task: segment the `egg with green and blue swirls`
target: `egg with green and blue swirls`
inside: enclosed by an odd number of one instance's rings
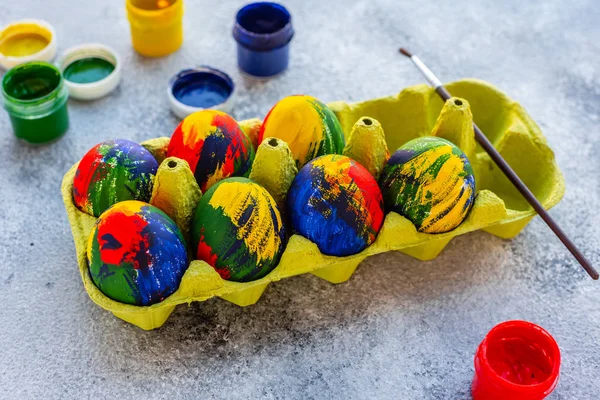
[[[186,117],[175,130],[171,138],[167,151],[167,157],[173,156],[186,160],[195,178],[203,193],[220,180],[233,176],[248,177],[254,158],[254,149],[250,140],[234,119],[225,113],[217,110],[201,110]]]
[[[410,220],[420,232],[431,233],[441,233],[450,231],[460,225],[467,216],[475,200],[476,193],[475,179],[471,165],[465,154],[454,144],[444,139],[435,137],[422,137],[410,141],[399,148],[390,158],[384,168],[380,180],[380,184],[387,212],[394,211]]]
[[[95,285],[108,297],[119,302],[141,306],[148,306],[161,301],[177,290],[188,265],[186,246],[182,235],[176,224],[161,210],[149,204],[137,201],[124,201],[116,204],[100,215],[88,239],[87,258],[90,275]]]
[[[81,160],[77,168],[73,184],[73,196],[74,204],[81,210],[93,216],[97,217],[111,206],[121,201],[132,200],[149,201],[152,193],[153,181],[158,168],[158,163],[151,153],[142,146],[129,140],[117,139],[101,142],[88,151]]]
[[[246,282],[262,278],[277,266],[286,245],[286,233],[281,215],[272,196],[261,186],[247,178],[228,178],[211,187],[202,197],[194,213],[192,224],[192,237],[197,259],[203,260],[215,268],[223,279],[240,282]]]
[[[274,105],[265,118],[260,130],[258,142],[261,143],[265,138],[276,137],[286,142],[291,150],[298,170],[311,160],[319,156],[329,154],[342,154],[345,144],[345,139],[339,121],[333,112],[324,104],[314,97],[303,95],[295,95],[286,97]]]
[[[316,243],[320,251],[324,254],[336,256],[345,256],[358,253],[374,242],[383,222],[384,216],[382,196],[376,180],[361,164],[345,156],[339,155],[325,155],[311,161],[303,167],[295,178],[287,195],[287,209],[291,216],[292,226],[295,232]]]

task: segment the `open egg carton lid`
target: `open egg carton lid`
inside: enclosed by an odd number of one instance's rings
[[[454,237],[480,229],[503,238],[511,238],[518,234],[535,215],[534,211],[483,150],[474,144],[471,115],[467,103],[472,109],[476,122],[488,135],[493,144],[546,208],[556,205],[564,195],[564,179],[554,160],[554,156],[539,128],[520,105],[486,82],[468,79],[446,85],[449,91],[468,102],[447,107],[441,112],[444,105],[432,88],[426,85],[412,86],[395,95],[354,104],[335,102],[328,105],[336,114],[346,137],[356,121],[365,115],[379,121],[384,129],[388,146],[392,151],[412,139],[433,134],[447,139],[459,146],[469,156],[476,178],[478,193],[471,211],[463,223],[450,232],[439,234],[420,233],[408,219],[393,212],[388,213],[376,241],[360,253],[344,257],[327,256],[321,253],[316,244],[297,234],[292,235],[277,267],[263,278],[245,283],[224,280],[208,263],[193,260],[184,275],[178,290],[161,302],[148,306],[137,306],[120,303],[105,296],[93,283],[88,270],[86,256],[86,243],[97,218],[81,212],[73,203],[72,188],[77,164],[65,174],[62,186],[63,198],[73,233],[81,276],[86,290],[93,301],[119,318],[147,330],[161,327],[177,305],[217,297],[241,306],[248,306],[258,301],[269,283],[300,274],[311,273],[333,283],[340,283],[349,279],[359,264],[368,256],[389,251],[399,251],[421,260],[430,260],[436,257]],[[169,190],[186,191],[179,182],[195,182],[188,167],[183,163],[163,162],[170,139],[165,137],[150,140],[142,143],[161,163],[154,183]],[[260,119],[240,121],[241,128],[251,137],[256,137],[261,125]],[[161,198],[169,197],[167,192]]]

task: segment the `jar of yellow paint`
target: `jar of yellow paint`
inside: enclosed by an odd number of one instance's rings
[[[11,23],[4,27],[0,32],[0,66],[5,69],[9,69],[17,65],[32,61],[50,61],[55,57],[56,51],[56,42],[54,29],[48,22],[41,20],[27,19]]]
[[[183,0],[126,0],[126,5],[130,27],[133,47],[136,51],[145,56],[158,57],[167,55],[175,51],[181,46],[183,39],[182,19],[183,15]]]

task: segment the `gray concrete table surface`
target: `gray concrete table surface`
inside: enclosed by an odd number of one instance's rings
[[[551,212],[595,265],[600,267],[600,177],[600,8],[596,1],[470,1],[454,2],[387,0],[334,1],[312,0],[283,2],[290,8],[297,33],[292,43],[290,70],[273,80],[258,81],[240,76],[231,28],[240,1],[186,1],[184,46],[176,53],[158,60],[139,57],[131,46],[123,1],[35,0],[3,1],[0,23],[27,17],[45,18],[57,28],[59,51],[84,42],[102,42],[117,49],[123,60],[123,81],[112,95],[96,102],[69,101],[71,124],[68,134],[52,145],[33,148],[14,139],[7,114],[0,113],[0,398],[63,398],[378,399],[468,399],[476,347],[490,328],[503,320],[524,319],[538,323],[555,335],[562,352],[561,379],[551,399],[594,399],[600,397],[600,285],[587,276],[538,217],[515,240],[506,241],[479,231],[455,239],[435,261],[421,262],[396,252],[367,258],[350,281],[336,286],[308,274],[272,284],[258,303],[245,309],[218,299],[178,307],[162,329],[145,332],[118,319],[93,304],[83,289],[77,266],[73,242],[59,190],[62,176],[91,146],[104,139],[118,137],[139,141],[171,134],[178,121],[169,111],[165,93],[167,78],[184,67],[205,63],[228,71],[237,83],[236,118],[262,117],[277,100],[289,94],[307,93],[326,101],[357,101],[392,94],[424,80],[410,63],[396,52],[401,44],[419,54],[445,82],[469,76],[489,81],[523,104],[544,131],[566,178],[566,196]]]

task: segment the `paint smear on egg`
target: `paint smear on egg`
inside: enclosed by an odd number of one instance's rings
[[[466,156],[455,146],[445,140],[437,138],[421,138],[408,143],[392,155],[382,177],[382,187],[388,208],[405,216],[413,222],[419,231],[430,233],[446,232],[453,229],[461,223],[469,212],[474,200],[475,184],[473,173]]]
[[[179,230],[172,220],[157,208],[138,201],[126,201],[118,203],[100,216],[88,241],[87,252],[90,274],[97,287],[110,298],[124,303],[140,305],[149,305],[161,301],[176,290],[187,267],[187,255],[183,238]]]
[[[380,190],[375,179],[364,167],[347,157],[338,155],[328,155],[317,158],[306,165],[297,175],[287,196],[287,206],[291,213],[294,230],[317,244],[321,252],[328,255],[345,256],[360,252],[374,241],[383,223],[383,202]]]
[[[297,95],[287,97],[279,101],[269,112],[265,118],[259,137],[259,142],[268,137],[276,137],[286,142],[292,152],[298,169],[316,157],[327,154],[341,154],[345,144],[344,137],[339,122],[331,110],[327,106],[311,96]]]
[[[197,252],[197,258],[208,262],[225,279],[244,282],[262,278],[277,265],[285,246],[286,235],[282,219],[274,200],[264,188],[245,178],[229,178],[212,187],[202,198],[195,212],[192,232]]]
[[[250,172],[251,165],[254,157],[254,152],[251,142],[233,118],[222,112],[214,110],[204,110],[187,116],[175,130],[168,148],[167,156],[181,158],[187,161],[203,193],[216,183],[225,178],[232,176],[247,176]]]

